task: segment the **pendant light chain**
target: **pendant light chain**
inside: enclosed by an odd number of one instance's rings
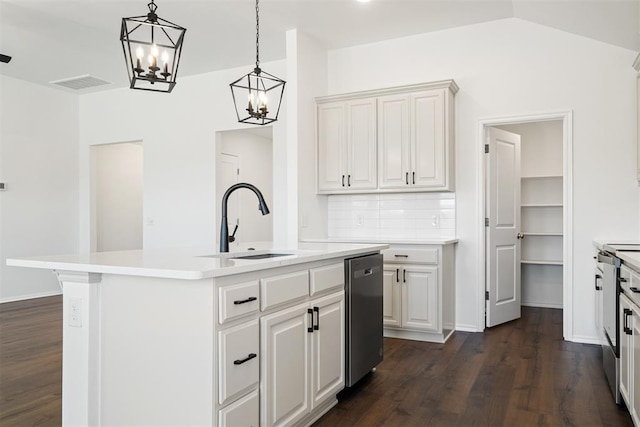
[[[260,69],[259,68],[259,62],[260,64],[259,57],[259,6],[258,4],[259,0],[256,0],[256,8],[255,6],[256,14],[256,68]]]

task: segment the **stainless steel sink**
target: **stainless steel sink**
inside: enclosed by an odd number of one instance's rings
[[[254,260],[271,258],[294,255],[293,254],[289,254],[269,253],[265,253],[261,254],[249,255],[230,257],[230,259],[235,259]]]

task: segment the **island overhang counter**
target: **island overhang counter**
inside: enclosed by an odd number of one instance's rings
[[[295,248],[222,253],[199,249],[176,249],[125,251],[14,259],[7,259],[7,265],[54,270],[63,292],[63,425],[279,425],[308,425],[337,403],[335,394],[344,387],[344,260],[377,252],[388,247],[382,244],[299,243]]]

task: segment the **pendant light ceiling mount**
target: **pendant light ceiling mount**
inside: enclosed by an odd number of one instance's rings
[[[186,29],[162,18],[157,15],[157,4],[152,0],[148,5],[149,11],[146,15],[127,18],[122,18],[121,38],[131,89],[136,89],[163,92],[171,92],[175,86],[184,37]]]
[[[279,114],[286,82],[283,80],[264,71],[260,68],[259,51],[259,0],[256,0],[256,64],[253,71],[241,77],[230,84],[233,99],[237,116],[239,122],[258,125],[265,125],[276,121]],[[270,107],[269,97],[277,99],[277,104],[274,108],[272,103]]]

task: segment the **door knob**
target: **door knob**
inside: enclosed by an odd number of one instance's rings
[[[517,234],[517,239],[523,239],[525,236],[525,234],[520,232],[518,233]]]

